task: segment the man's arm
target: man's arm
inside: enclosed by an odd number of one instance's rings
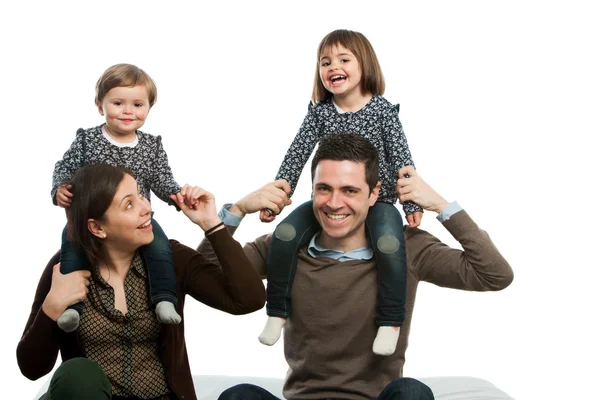
[[[494,245],[486,232],[480,229],[470,216],[455,203],[449,203],[426,183],[411,166],[400,169],[397,188],[401,201],[411,200],[426,210],[437,212],[438,218],[463,248],[463,250],[451,248],[429,233],[419,229],[410,228],[405,231],[407,256],[411,272],[420,279],[440,286],[465,290],[480,291],[501,290],[510,285],[514,276],[511,267]],[[406,173],[410,178],[403,178]]]
[[[227,225],[227,229],[233,234],[241,222],[245,215],[254,213],[262,209],[267,208],[271,209],[277,214],[281,212],[285,206],[289,205],[291,201],[287,196],[291,190],[288,183],[282,179],[267,184],[255,191],[245,196],[234,204],[226,204],[219,213],[220,219]],[[258,237],[254,242],[246,243],[243,247],[244,252],[263,279],[266,277],[266,262],[268,250],[271,239],[271,234]],[[219,263],[209,241],[205,238],[196,249],[212,262]]]

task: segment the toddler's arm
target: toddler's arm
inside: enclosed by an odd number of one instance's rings
[[[61,198],[62,202],[60,204],[57,195],[61,186],[68,182],[79,168],[83,166],[85,158],[84,154],[84,150],[85,131],[82,129],[78,129],[76,138],[72,143],[69,149],[64,154],[61,160],[56,163],[53,173],[53,180],[51,194],[53,204],[63,207],[65,203],[71,203],[64,198]],[[65,190],[60,190],[65,197],[71,197],[66,195]],[[64,188],[69,194],[68,189]]]
[[[168,204],[175,205],[170,196],[181,191],[181,186],[175,181],[168,159],[166,152],[163,147],[161,137],[157,135],[157,146],[154,161],[153,177],[151,183],[151,190],[162,200]]]

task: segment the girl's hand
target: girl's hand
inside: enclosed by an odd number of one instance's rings
[[[71,203],[72,194],[70,191],[72,185],[68,184],[69,185],[65,184],[58,187],[56,194],[56,197],[57,205],[63,208],[67,208],[70,207]]]
[[[51,287],[42,305],[43,312],[50,318],[55,321],[64,312],[67,307],[84,300],[88,292],[89,281],[90,275],[90,271],[76,271],[66,274],[60,273],[60,262],[53,267]]]
[[[269,223],[275,220],[276,216],[270,209],[262,209],[259,214],[260,218],[261,221],[264,222]]]
[[[423,212],[419,211],[415,211],[407,216],[407,220],[409,224],[409,226],[415,228],[419,226],[421,222],[423,214]]]
[[[205,231],[221,222],[217,215],[214,195],[197,186],[192,186],[185,184],[179,193],[170,196],[172,200],[176,203],[190,220],[201,227]]]

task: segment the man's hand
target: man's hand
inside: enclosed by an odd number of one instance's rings
[[[407,201],[411,201],[422,207],[423,209],[436,212],[441,213],[445,207],[450,204],[427,184],[420,176],[412,166],[405,166],[399,170],[396,188],[401,204]],[[407,178],[404,176],[406,175],[410,176]]]
[[[259,189],[247,195],[232,205],[229,210],[232,214],[239,216],[244,216],[262,210],[269,209],[273,211],[275,215],[280,213],[286,205],[292,204],[287,195],[292,191],[286,180],[282,179],[276,181],[268,183]],[[274,220],[274,214],[268,222]],[[268,211],[263,212],[268,216]]]
[[[63,208],[67,208],[70,207],[72,199],[72,194],[70,191],[72,185],[68,184],[64,184],[60,186],[59,186],[57,190],[56,195],[57,205]]]

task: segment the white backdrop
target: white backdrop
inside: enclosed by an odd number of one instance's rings
[[[515,270],[515,281],[507,290],[496,293],[463,293],[424,284],[420,286],[405,370],[406,376],[470,375],[486,378],[519,399],[584,398],[598,377],[597,284],[600,264],[595,256],[598,218],[597,175],[599,88],[598,13],[589,2],[478,1],[400,2],[295,2],[222,2],[208,6],[179,2],[37,2],[25,0],[0,5],[0,105],[2,193],[0,200],[4,278],[1,304],[5,306],[0,361],[4,393],[29,400],[42,383],[28,381],[18,371],[14,352],[25,324],[40,273],[58,246],[65,219],[63,210],[52,205],[50,195],[52,168],[74,138],[76,129],[102,123],[93,102],[95,82],[106,67],[122,61],[139,65],[155,79],[160,94],[143,130],[162,137],[178,182],[198,184],[216,194],[218,205],[232,201],[272,179],[305,114],[310,97],[317,46],[323,35],[339,27],[361,31],[370,39],[380,59],[387,83],[386,98],[401,105],[400,115],[418,171],[448,200],[457,200],[491,236]],[[186,334],[193,373],[284,376],[286,369],[281,343],[267,349],[256,340],[265,319],[264,311],[236,318],[188,301],[186,308]],[[194,247],[203,235],[181,215],[154,198],[155,214],[168,235]],[[274,228],[250,216],[239,231],[238,240],[247,241]],[[430,213],[421,225],[451,245],[457,245]],[[309,197],[310,176],[305,169],[293,201],[301,202]]]

